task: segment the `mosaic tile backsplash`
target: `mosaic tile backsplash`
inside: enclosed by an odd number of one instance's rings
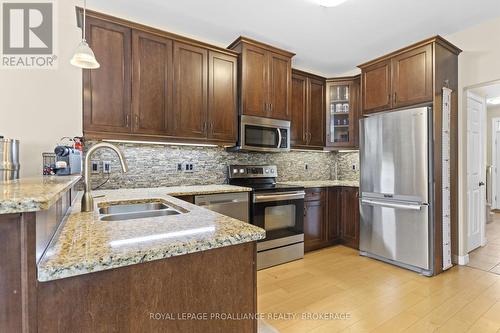
[[[228,152],[222,147],[212,147],[170,146],[162,145],[127,143],[119,143],[119,148],[123,151],[129,167],[129,172],[122,174],[117,157],[113,151],[105,149],[96,152],[91,160],[101,161],[100,166],[102,172],[102,161],[111,161],[111,172],[109,181],[99,189],[137,188],[185,185],[218,184],[226,183],[227,177],[227,165],[232,164],[275,164],[278,168],[278,181],[342,179],[339,176],[345,176],[347,180],[356,179],[354,173],[350,169],[349,163],[354,160],[357,153],[351,153],[344,159],[344,153],[333,153],[293,151],[286,153],[256,153]],[[105,181],[109,175],[101,174],[92,174],[92,183],[94,187]],[[179,163],[184,168],[186,163],[193,163],[193,172],[177,171]]]
[[[334,157],[334,163],[336,167],[336,174],[334,179],[345,180],[359,180],[360,175],[359,174],[359,151],[354,151],[352,152],[346,152],[336,153]]]

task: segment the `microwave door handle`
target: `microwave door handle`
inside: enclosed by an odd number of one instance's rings
[[[282,140],[282,136],[280,128],[277,128],[278,136],[278,143],[276,148],[278,148],[279,149],[281,145]]]

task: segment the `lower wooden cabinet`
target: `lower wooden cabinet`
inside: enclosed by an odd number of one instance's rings
[[[343,244],[353,248],[358,249],[359,245],[359,207],[358,202],[359,192],[358,188],[352,187],[331,187],[329,188],[311,188],[306,190],[304,209],[304,247],[306,252],[322,248],[336,244]]]
[[[340,195],[341,208],[340,227],[340,240],[342,244],[357,249],[359,248],[359,228],[360,224],[359,205],[359,189],[352,187],[342,187]]]
[[[327,197],[328,197],[326,189],[320,188],[314,188],[316,189],[307,190],[304,206],[304,243],[305,251],[309,251],[321,248],[328,245],[328,212]]]

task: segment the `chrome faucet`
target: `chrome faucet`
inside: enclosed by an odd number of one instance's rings
[[[86,154],[84,164],[84,193],[81,202],[81,212],[90,212],[94,210],[94,203],[93,198],[91,192],[90,169],[91,157],[93,153],[101,148],[108,148],[116,152],[119,158],[122,170],[125,174],[128,170],[128,167],[123,154],[118,147],[110,143],[106,142],[100,142],[90,147]]]

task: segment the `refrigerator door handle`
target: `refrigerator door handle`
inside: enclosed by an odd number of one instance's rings
[[[417,210],[421,210],[422,205],[411,204],[393,203],[380,201],[365,199],[361,199],[361,203],[364,204],[375,206],[380,206],[399,209]]]

